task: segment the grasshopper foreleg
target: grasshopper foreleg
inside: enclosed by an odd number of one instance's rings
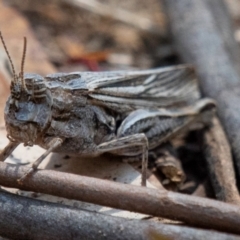
[[[46,152],[41,155],[32,165],[30,169],[19,179],[18,180],[19,183],[22,183],[26,177],[33,173],[38,167],[45,158],[55,149],[60,146],[61,146],[61,145],[63,141],[61,138],[56,138],[52,139],[49,143],[49,147]]]
[[[19,142],[14,142],[10,141],[6,147],[0,152],[0,161],[5,161],[7,158],[15,149],[19,144]]]
[[[135,148],[137,147],[141,147],[142,159],[142,186],[146,186],[147,173],[148,159],[148,140],[144,133],[139,133],[137,134],[131,135],[124,137],[120,138],[107,142],[101,144],[97,146],[98,151],[103,153],[105,152],[116,153],[120,155],[128,155],[128,152],[135,152]]]

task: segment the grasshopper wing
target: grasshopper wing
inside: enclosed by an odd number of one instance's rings
[[[120,71],[116,72],[94,73],[86,75],[82,74],[83,79],[85,77],[87,86],[89,93],[90,101],[96,104],[105,106],[119,112],[127,112],[141,108],[155,108],[183,106],[191,104],[197,101],[200,97],[195,71],[192,66],[186,65],[181,65],[174,67],[168,67],[150,70],[122,72]]]

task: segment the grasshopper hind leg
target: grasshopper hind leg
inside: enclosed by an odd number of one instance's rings
[[[124,120],[118,129],[117,134],[117,138],[119,138],[139,133],[144,133],[148,139],[149,145],[149,149],[153,149],[170,140],[174,138],[178,134],[189,130],[189,127],[196,123],[200,122],[204,124],[204,125],[211,121],[211,119],[214,113],[215,107],[214,103],[208,99],[198,100],[194,105],[181,108],[171,109],[139,109],[129,114]]]
[[[107,152],[123,156],[131,157],[135,157],[141,154],[143,163],[142,166],[142,181],[143,185],[146,184],[146,174],[148,159],[148,150],[152,150],[175,137],[179,133],[188,130],[190,125],[199,121],[201,122],[208,121],[213,116],[212,112],[215,107],[214,103],[208,99],[199,100],[195,105],[182,108],[172,109],[138,109],[129,114],[120,125],[117,132],[117,138],[109,142],[103,143],[98,146],[98,152]]]
[[[136,155],[136,153],[142,154],[142,186],[146,186],[147,173],[148,159],[148,140],[144,133],[139,133],[135,134],[116,139],[108,142],[103,143],[97,146],[97,148],[98,152],[102,153],[106,153],[107,152],[119,155],[123,155],[127,156],[132,155]]]

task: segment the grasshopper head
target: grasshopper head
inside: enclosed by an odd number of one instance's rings
[[[51,97],[51,92],[47,88],[44,81],[44,78],[38,75],[34,74],[24,74],[23,67],[24,69],[24,63],[26,52],[26,38],[24,38],[24,48],[20,74],[16,75],[13,64],[3,39],[0,31],[0,37],[11,64],[13,76],[10,87],[11,93],[7,101],[4,114],[6,127],[8,135],[8,138],[12,141],[22,142],[26,145],[31,146],[37,142],[39,137],[42,136],[42,133],[49,122],[51,117],[51,108],[52,104]]]
[[[39,136],[42,136],[43,131],[48,125],[51,119],[51,115],[52,99],[50,90],[47,89],[45,85],[44,79],[40,76],[36,74],[25,74],[25,82],[26,90],[21,90],[17,98],[12,92],[6,104],[5,111],[4,115],[5,119],[6,128],[10,139],[15,141],[22,142],[26,145],[32,145],[37,143]]]

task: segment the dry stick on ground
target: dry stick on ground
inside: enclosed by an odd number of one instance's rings
[[[208,9],[211,9],[211,14],[212,14],[219,32],[221,34],[221,38],[223,39],[225,46],[230,56],[233,65],[240,75],[240,50],[239,45],[235,39],[234,34],[234,29],[233,22],[230,15],[228,10],[225,4],[226,1],[218,0],[207,0],[206,2]]]
[[[234,233],[240,234],[240,207],[216,201],[167,191],[123,184],[94,178],[86,177],[49,170],[39,170],[23,182],[21,186],[17,181],[22,175],[30,169],[28,167],[18,166],[0,162],[0,185],[5,186],[49,194],[53,195],[92,203],[151,215],[182,221],[188,224]]]
[[[99,239],[110,240],[115,239],[119,240],[128,239],[136,240],[153,239],[176,239],[181,240],[200,239],[227,240],[239,240],[240,237],[228,234],[220,233],[213,231],[202,230],[179,226],[167,225],[151,221],[135,220],[129,220],[122,218],[107,216],[103,214],[87,211],[79,210],[59,204],[45,202],[11,194],[0,191],[0,235],[12,239],[43,239],[47,240],[54,239]]]
[[[232,160],[231,152],[229,144],[227,140],[224,132],[218,119],[215,117],[212,122],[212,124],[204,134],[204,148],[205,154],[207,161],[212,183],[214,187],[215,193],[218,199],[227,202],[236,204],[240,204],[240,199],[238,191],[236,185],[235,175]]]
[[[240,172],[240,111],[240,79],[237,68],[240,64],[235,56],[234,52],[239,50],[234,43],[230,46],[231,41],[227,42],[227,38],[223,33],[223,29],[220,29],[215,10],[214,5],[218,3],[217,7],[224,7],[222,0],[215,1],[209,0],[183,0],[179,1],[171,0],[164,0],[168,14],[170,26],[172,30],[175,46],[183,60],[186,62],[192,63],[196,66],[200,79],[200,85],[204,94],[217,100],[218,114],[225,129],[235,157],[239,174]],[[222,17],[222,22],[228,21],[229,17],[220,16],[218,18]],[[223,9],[222,14],[227,13]]]

